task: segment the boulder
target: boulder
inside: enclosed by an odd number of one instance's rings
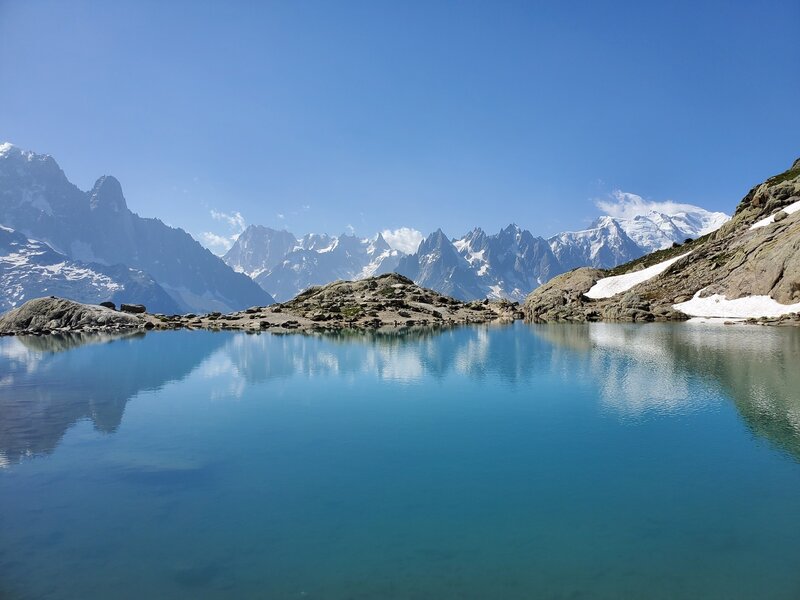
[[[106,302],[101,302],[100,301],[99,306],[111,309],[112,310],[116,310],[116,306],[114,302],[108,301],[104,301]]]
[[[142,314],[146,312],[146,306],[139,304],[126,304],[124,303],[120,305],[120,309],[122,312],[134,314]]]
[[[117,312],[97,305],[89,305],[59,298],[50,297],[31,300],[19,307],[0,316],[0,333],[13,334],[25,333],[40,334],[47,332],[93,329],[109,329],[138,328],[143,324],[142,318],[134,315]]]

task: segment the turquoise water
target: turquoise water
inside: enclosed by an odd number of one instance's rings
[[[0,598],[108,599],[115,598],[799,598],[800,587],[800,332],[792,329],[675,325],[514,326],[385,336],[314,337],[171,331],[115,340],[92,338],[0,338]]]

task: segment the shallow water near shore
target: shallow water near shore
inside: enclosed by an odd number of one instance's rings
[[[798,598],[800,588],[800,332],[794,328],[727,327],[703,324],[515,325],[385,335],[286,336],[177,331],[114,339],[85,336],[0,339],[0,598],[150,598]]]

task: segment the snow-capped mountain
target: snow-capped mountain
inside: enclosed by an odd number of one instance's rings
[[[464,300],[487,298],[504,298],[521,301],[534,289],[556,275],[578,267],[610,268],[637,258],[650,252],[706,234],[722,225],[729,217],[722,213],[712,213],[699,208],[695,210],[683,210],[670,215],[653,211],[647,214],[625,219],[602,216],[584,230],[560,233],[546,240],[512,224],[491,236],[477,228],[460,238],[450,240],[439,230],[430,235],[420,246],[417,252],[402,259],[396,270],[421,285]]]
[[[119,265],[110,266],[74,261],[42,242],[29,239],[24,235],[0,225],[0,288],[3,292],[0,298],[0,312],[12,309],[33,298],[52,295],[63,297],[86,303],[97,303],[110,300],[118,304],[123,302],[144,304],[153,312],[171,314],[179,311],[177,304],[155,281],[144,272]]]
[[[169,227],[157,219],[142,218],[129,210],[118,181],[110,176],[100,177],[90,192],[83,192],[70,182],[52,157],[22,150],[10,144],[0,144],[0,222],[30,238],[41,241],[73,260],[110,265],[122,264],[146,272],[169,294],[182,311],[204,312],[214,310],[232,310],[271,303],[273,299],[248,277],[235,272],[183,230]]]
[[[649,252],[669,247],[674,243],[682,243],[688,238],[694,239],[711,232],[722,226],[730,217],[722,212],[712,212],[699,208],[690,211],[684,210],[671,214],[655,211],[651,211],[646,214],[625,219],[621,218],[616,219],[620,226],[637,245]]]
[[[397,272],[409,277],[419,284],[463,300],[487,298],[499,299],[503,298],[521,301],[530,291],[564,270],[546,240],[512,224],[496,234],[488,235],[478,227],[460,238],[451,240],[439,229],[423,241],[416,253],[403,258],[397,268]]]
[[[549,245],[561,268],[561,272],[584,266],[603,268],[613,267],[643,255],[646,251],[631,239],[617,220],[608,216],[599,217],[587,230],[568,232],[563,232],[549,239]]]
[[[298,240],[292,233],[257,226],[248,227],[223,259],[234,269],[247,274],[280,301],[289,299],[312,285],[321,285],[340,279],[357,279],[393,270],[414,280],[417,284],[463,300],[490,298],[522,301],[531,291],[556,275],[581,266],[609,268],[637,258],[652,251],[702,235],[717,228],[728,219],[727,215],[683,208],[679,212],[669,214],[654,211],[629,218],[600,217],[585,230],[564,232],[545,240],[513,224],[490,236],[478,227],[459,238],[450,239],[439,229],[424,239],[415,253],[408,255],[392,250],[380,234],[371,240],[345,235],[308,234]]]
[[[361,239],[351,235],[329,236],[325,234],[308,234],[299,240],[291,233],[258,226],[249,226],[222,259],[232,268],[248,275],[277,300],[282,301],[290,299],[312,285],[320,285],[343,279],[358,279],[393,271],[402,255],[400,251],[391,249],[380,233],[374,238]]]
[[[418,284],[464,300],[486,298],[522,300],[530,291],[562,270],[546,241],[514,225],[510,225],[496,234],[488,235],[481,229],[477,228],[458,239],[450,239],[439,229],[423,241],[416,253],[401,260],[396,271],[407,276]]]

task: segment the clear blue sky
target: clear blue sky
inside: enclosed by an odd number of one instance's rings
[[[55,156],[69,177],[85,190],[103,173],[119,177],[131,209],[193,232],[226,232],[227,223],[212,218],[210,211],[240,212],[248,223],[336,234],[351,224],[360,235],[408,225],[427,233],[438,227],[455,236],[478,224],[491,232],[513,221],[542,235],[583,227],[598,211],[593,201],[617,188],[655,200],[673,200],[730,212],[751,185],[786,167],[800,155],[800,2],[383,2],[62,2],[0,0],[0,139]]]

